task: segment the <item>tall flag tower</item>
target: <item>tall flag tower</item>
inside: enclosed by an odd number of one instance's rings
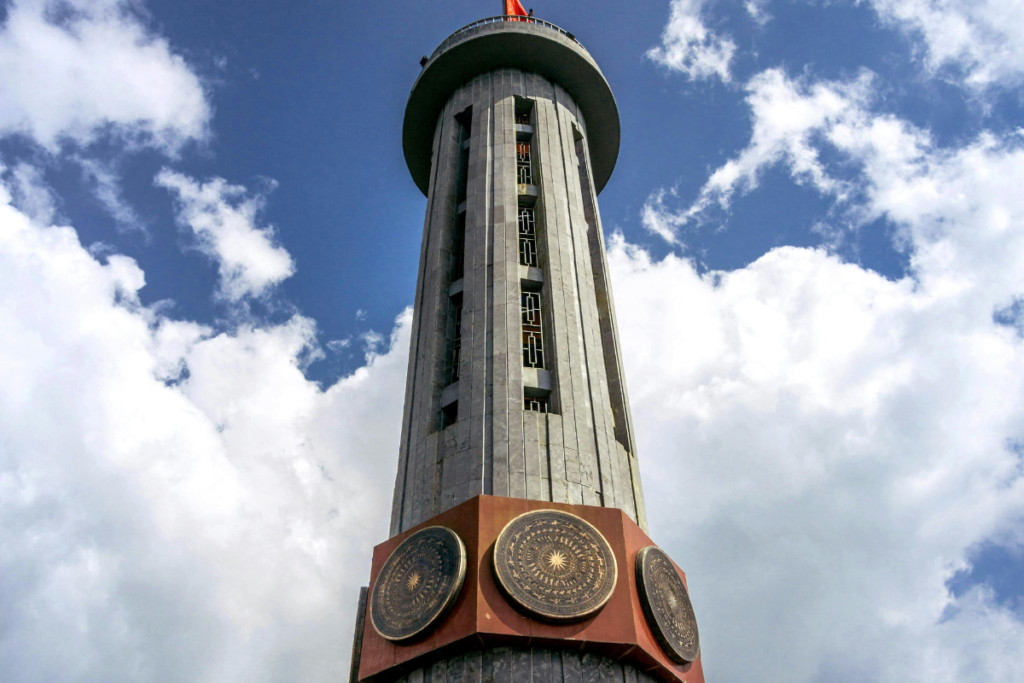
[[[401,442],[389,538],[375,548],[368,587],[361,592],[350,683],[704,683],[697,626],[682,570],[647,534],[645,510],[597,198],[614,170],[620,143],[619,117],[613,92],[595,61],[573,34],[526,12],[518,0],[505,0],[505,14],[475,22],[449,35],[423,63],[404,112],[403,145],[409,172],[427,200],[416,293]]]

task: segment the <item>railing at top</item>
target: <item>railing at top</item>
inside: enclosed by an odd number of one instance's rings
[[[477,27],[488,24],[510,21],[537,24],[556,31],[569,39],[585,51],[584,47],[573,34],[549,22],[532,16],[508,15],[500,15],[479,20],[461,28],[444,40],[433,52],[430,56],[431,60],[452,45],[463,33]]]

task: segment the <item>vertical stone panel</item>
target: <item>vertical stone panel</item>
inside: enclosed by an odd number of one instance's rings
[[[530,411],[524,411],[523,416],[524,446],[526,489],[526,498],[533,500],[545,500],[547,497],[542,487],[541,459],[542,455],[539,431],[539,421],[543,418],[542,414]]]
[[[494,683],[512,683],[512,677],[511,654],[509,648],[497,648],[491,650],[492,672]]]
[[[603,505],[618,505],[613,469],[609,465],[613,451],[608,440],[606,384],[603,380],[604,370],[599,348],[594,345],[598,332],[594,301],[592,276],[588,258],[582,258],[585,249],[587,226],[583,217],[578,185],[575,181],[575,149],[570,145],[572,116],[563,104],[569,97],[556,85],[555,92],[556,111],[562,164],[558,170],[566,189],[566,206],[574,263],[576,267],[576,282],[580,321],[581,361],[586,370],[588,396],[594,434],[594,460],[600,482]]]
[[[507,233],[515,228],[515,197],[514,188],[510,190],[503,182],[514,151],[514,139],[509,139],[513,116],[511,70],[504,69],[496,72],[494,142],[494,157],[495,201],[493,235],[493,260],[491,264],[494,280],[491,296],[494,327],[492,338],[493,374],[491,386],[492,398],[492,459],[493,463],[491,488],[493,495],[509,496],[509,399],[508,395],[510,360],[507,345],[508,316],[507,291],[510,285],[507,246]]]

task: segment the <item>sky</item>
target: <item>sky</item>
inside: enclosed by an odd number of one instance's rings
[[[335,681],[347,678],[355,604],[375,545],[385,539],[396,466],[414,286],[425,202],[405,169],[400,140],[404,104],[422,57],[463,24],[498,13],[500,2],[275,2],[220,0],[8,0],[0,13],[0,679],[6,682]],[[535,14],[574,33],[600,64],[617,98],[623,128],[619,165],[600,198],[652,537],[687,571],[709,682],[1024,681],[1024,222],[1024,1],[1006,0],[678,0],[625,3],[547,0]]]

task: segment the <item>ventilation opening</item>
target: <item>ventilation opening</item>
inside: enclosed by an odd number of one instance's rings
[[[456,423],[458,419],[458,400],[441,409],[442,422],[441,427],[442,430]]]

